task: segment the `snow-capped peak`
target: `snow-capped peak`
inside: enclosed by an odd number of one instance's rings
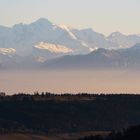
[[[42,23],[47,24],[45,23],[54,24],[52,22],[45,18],[41,18],[36,21],[34,22],[38,23]]]
[[[122,33],[118,32],[114,32],[110,34],[109,37],[113,37],[124,36]]]
[[[76,40],[77,40],[76,36],[74,35],[66,25],[59,25],[60,28],[68,32],[71,37]]]
[[[4,55],[11,54],[17,53],[16,52],[16,50],[12,48],[0,48],[0,53]]]
[[[100,48],[97,47],[93,48],[89,48],[91,52],[93,52],[99,49]]]
[[[35,45],[35,49],[36,48],[44,50],[49,50],[50,52],[57,53],[69,53],[73,52],[73,50],[69,48],[66,48],[68,47],[61,45],[47,43],[41,42],[37,45]]]

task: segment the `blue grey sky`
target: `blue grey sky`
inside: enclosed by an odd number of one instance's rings
[[[69,26],[80,28],[86,28],[91,27],[96,31],[101,32],[105,34],[108,34],[115,31],[119,31],[128,34],[136,34],[140,33],[140,0],[0,0],[0,25],[11,26],[14,24],[22,22],[24,23],[28,23],[32,22],[41,17],[43,17],[48,19],[54,23],[59,24],[65,24]]]

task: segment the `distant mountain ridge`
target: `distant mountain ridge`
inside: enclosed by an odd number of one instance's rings
[[[47,19],[41,18],[36,21],[30,24],[22,24],[24,23],[17,24],[12,27],[8,27],[0,26],[0,67],[7,67],[17,65],[25,66],[21,64],[23,63],[26,65],[31,63],[34,65],[45,62],[52,59],[58,59],[66,55],[72,55],[73,59],[79,57],[79,55],[85,55],[89,56],[92,51],[99,52],[98,48],[102,48],[106,49],[110,52],[119,53],[116,50],[123,48],[129,48],[140,42],[140,35],[125,35],[116,31],[107,37],[100,33],[96,32],[91,28],[85,29],[77,29],[68,27],[64,25],[58,25],[54,24]],[[114,51],[110,50],[114,49]]]
[[[0,54],[0,68],[7,69],[12,69],[10,68],[17,69],[29,69],[27,68],[35,69],[39,69],[64,70],[83,70],[102,70],[106,69],[111,70],[111,69],[120,70],[131,69],[135,70],[140,69],[140,44],[137,44],[133,46],[134,47],[123,49],[111,49],[99,48],[87,54],[82,54],[74,55],[68,54],[70,55],[59,56],[48,60],[44,60],[44,58],[42,57],[28,56],[24,57],[14,54]],[[60,49],[56,50],[57,51]],[[44,56],[46,55],[45,53]]]
[[[69,55],[61,57],[57,59],[52,60],[44,62],[43,64],[45,68],[56,69],[77,69],[81,70],[82,69],[93,69],[91,70],[100,69],[113,69],[117,70],[118,69],[136,69],[134,70],[140,69],[140,44],[136,44],[134,47],[130,48],[114,50],[110,50],[102,48],[97,49],[90,53],[85,55],[79,55],[71,56]]]

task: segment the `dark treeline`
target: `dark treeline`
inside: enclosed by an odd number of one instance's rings
[[[140,124],[140,95],[126,95],[122,94],[116,95],[108,95],[100,94],[102,95],[92,94],[86,94],[86,93],[74,95],[66,94],[61,95],[53,94],[46,92],[42,92],[40,95],[38,92],[33,95],[25,94],[16,94],[12,96],[0,96],[0,134],[7,133],[19,132],[24,133],[69,133],[74,132],[97,131],[110,131],[114,130],[116,131],[131,126]]]
[[[124,129],[121,131],[117,132],[113,132],[108,135],[109,136],[104,136],[104,137],[100,135],[92,136],[85,136],[85,137],[78,140],[140,140],[140,125],[136,126],[135,126],[125,129]]]

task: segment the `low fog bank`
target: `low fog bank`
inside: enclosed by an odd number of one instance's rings
[[[20,92],[25,92],[32,93],[36,91],[46,91],[54,93],[77,93],[81,92],[96,93],[140,93],[140,72],[138,71],[120,71],[110,70],[83,71],[67,71],[49,71],[43,70],[29,71],[17,70],[19,71],[12,70],[14,71],[0,71],[0,91],[4,91],[8,94],[12,94]]]

